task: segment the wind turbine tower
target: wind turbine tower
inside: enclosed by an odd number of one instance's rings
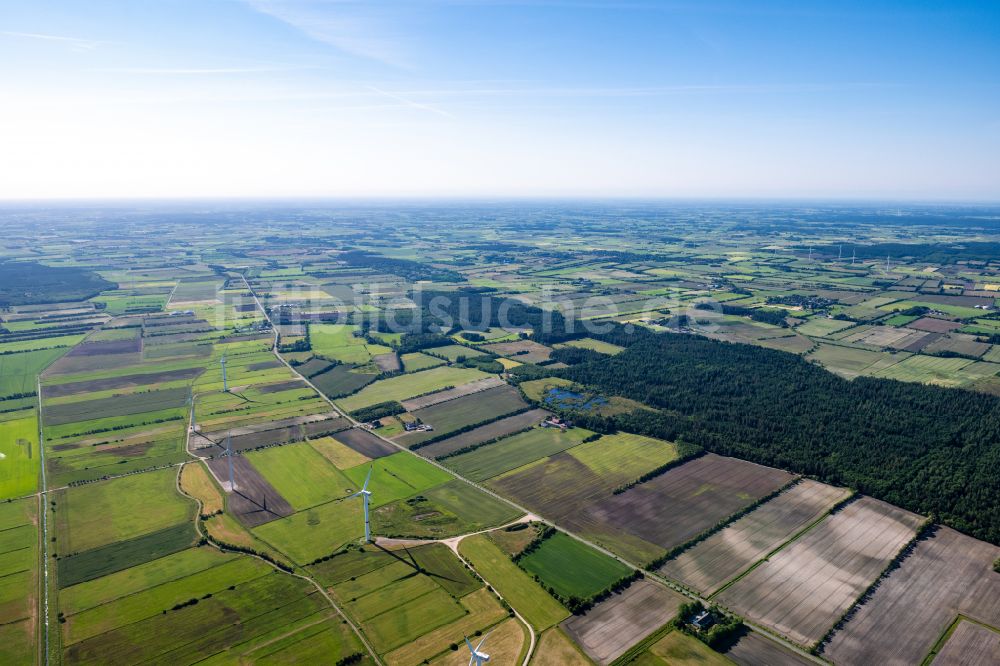
[[[226,358],[224,353],[220,360],[222,375],[224,390],[224,392],[228,392],[228,388],[226,370]]]
[[[853,248],[852,251],[852,267],[855,263],[856,253],[856,248]]]
[[[226,444],[226,453],[228,465],[228,470],[229,492],[234,492],[236,489],[234,477],[233,455],[231,445],[231,437],[229,433],[227,433]]]
[[[365,537],[365,543],[371,543],[371,537],[369,507],[370,497],[372,493],[368,490],[368,486],[373,470],[373,465],[369,470],[362,488],[360,491],[348,497],[350,498],[361,496],[363,501]]]
[[[488,632],[474,649],[474,647],[466,636],[465,641],[471,653],[469,664],[469,666],[481,666],[490,660],[490,655],[481,651],[481,649],[489,634]]]
[[[842,257],[842,245],[843,244],[839,245],[838,254],[838,262],[841,261]]]

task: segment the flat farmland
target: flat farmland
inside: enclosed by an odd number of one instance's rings
[[[318,452],[306,443],[298,443],[285,446],[273,447],[247,454],[247,458],[257,470],[292,506],[297,511],[347,495],[352,483],[345,477]]]
[[[863,604],[845,626],[836,632],[824,650],[824,655],[837,663],[865,663],[898,664],[920,663],[958,614],[1000,628],[1000,575],[992,570],[992,564],[1000,555],[1000,547],[969,537],[947,527],[937,527],[931,535],[920,540],[913,551],[880,585],[872,597]],[[893,640],[894,627],[906,626],[908,637],[906,641]]]
[[[268,573],[256,579],[219,592],[194,604],[175,610],[169,609],[133,623],[124,625],[67,646],[62,657],[67,663],[90,664],[105,664],[110,654],[120,663],[139,663],[149,661],[176,663],[193,663],[226,651],[229,647],[267,637],[275,632],[287,633],[289,626],[304,620],[327,608],[326,602],[310,583],[279,573]]]
[[[475,569],[493,587],[538,631],[543,631],[559,622],[568,616],[569,612],[516,564],[485,535],[480,534],[464,539],[460,545],[460,552],[464,558],[470,561]]]
[[[26,411],[27,417],[0,421],[0,462],[0,500],[26,495],[35,491],[37,487],[40,468],[40,454],[38,450],[38,424],[34,411]]]
[[[562,628],[598,664],[607,665],[644,638],[666,624],[676,613],[678,606],[687,600],[683,596],[647,579],[634,581],[623,593],[613,595],[595,606],[584,615],[571,617],[562,623]]]
[[[0,661],[11,664],[32,663],[37,652],[36,633],[38,626],[38,553],[37,502],[32,498],[23,500],[0,503]]]
[[[97,419],[140,414],[146,412],[155,412],[184,406],[190,395],[190,390],[186,387],[160,390],[154,390],[127,395],[64,403],[56,405],[43,405],[45,426],[55,426],[78,422],[87,422]]]
[[[483,651],[488,649],[491,654],[490,664],[494,666],[518,666],[522,664],[528,641],[523,625],[516,619],[510,618],[489,629],[489,640]],[[432,666],[467,666],[468,660],[462,652],[449,650],[430,662]],[[475,645],[481,638],[473,636],[469,638]]]
[[[61,556],[67,555],[128,539],[190,521],[195,511],[195,504],[177,493],[175,486],[177,471],[173,469],[164,469],[57,491],[55,499],[57,507],[55,517],[58,539],[58,551]]]
[[[304,564],[332,553],[349,541],[360,539],[364,533],[362,507],[358,497],[351,500],[337,500],[302,511],[281,519],[268,522],[253,529],[255,535],[283,553],[297,563]]]
[[[458,603],[467,611],[463,616],[454,621],[426,633],[385,655],[385,662],[391,666],[417,666],[436,656],[457,654],[449,649],[449,644],[466,636],[474,637],[477,631],[484,633],[488,628],[506,617],[507,613],[492,594],[483,587],[476,591],[462,597]]]
[[[537,425],[547,418],[551,413],[541,409],[533,409],[524,412],[503,418],[493,422],[450,437],[418,449],[419,454],[429,458],[438,458],[472,445],[507,436],[533,426]]]
[[[613,489],[677,458],[677,447],[673,443],[629,433],[615,433],[580,445],[512,470],[490,480],[490,487],[554,519],[558,519],[577,512],[589,502],[612,493]]]
[[[820,640],[828,630],[914,535],[923,520],[921,516],[864,496],[825,519],[818,525],[722,592],[718,597],[721,603],[750,619],[765,625],[803,646],[811,646]]]
[[[470,452],[447,458],[444,464],[459,475],[475,481],[482,481],[538,459],[571,448],[593,433],[577,427],[563,432],[558,429],[537,427],[526,432],[514,435]]]
[[[681,582],[702,594],[710,595],[725,583],[737,576],[821,516],[839,501],[847,497],[848,490],[804,479],[779,495],[664,565],[659,571],[665,576]]]
[[[751,631],[743,636],[732,646],[726,652],[724,656],[741,666],[815,666],[815,661],[789,649],[757,632]]]
[[[236,517],[247,527],[255,527],[294,513],[293,507],[258,471],[244,456],[232,456],[232,461],[234,482],[236,490],[228,494],[226,499],[227,511]],[[226,486],[229,481],[229,457],[211,459],[207,463],[214,475]]]
[[[716,652],[697,639],[682,632],[674,630],[668,633],[655,643],[637,659],[631,663],[637,666],[685,666],[691,664],[696,664],[700,666],[729,666],[733,663],[724,656]],[[776,664],[769,664],[766,666],[776,666]]]
[[[511,357],[523,362],[530,363],[537,363],[549,360],[553,349],[541,344],[530,340],[520,340],[515,342],[496,343],[483,345],[482,348],[500,356]]]
[[[352,428],[334,434],[332,438],[357,453],[369,459],[375,459],[395,454],[400,450],[363,428]]]
[[[600,533],[607,527],[620,530],[666,549],[682,544],[719,521],[790,482],[795,477],[784,471],[714,454],[706,454],[618,495],[609,496],[584,508],[579,515],[567,518],[570,523],[585,533]]]
[[[505,382],[497,376],[489,376],[449,388],[406,400],[400,401],[404,408],[410,412],[443,402],[455,399],[495,387],[503,386]]]
[[[433,348],[426,350],[432,354],[446,358],[450,361],[455,362],[459,357],[470,358],[485,355],[482,351],[461,345],[453,344]]]
[[[372,472],[369,488],[372,492],[371,507],[379,507],[394,501],[407,498],[453,479],[452,475],[412,454],[401,451],[393,455],[379,459],[368,465],[362,465],[346,470],[345,474],[353,483],[355,489],[360,488],[371,468]]]
[[[557,593],[565,599],[576,597],[583,599],[591,597],[631,572],[628,566],[560,531],[543,541],[535,550],[521,557],[519,565],[530,574],[537,575],[542,583],[555,589]]]
[[[408,447],[426,440],[449,432],[523,409],[528,406],[517,390],[510,386],[504,385],[414,411],[412,415],[435,429],[428,432],[408,432],[396,437],[397,442]]]
[[[538,640],[531,664],[535,666],[590,666],[593,662],[583,654],[581,650],[573,642],[559,627],[554,627],[542,633]]]
[[[974,666],[978,664],[995,664],[1000,663],[1000,629],[987,628],[982,625],[967,621],[960,621],[958,625],[948,639],[944,646],[933,660],[933,666]]]
[[[476,380],[485,378],[487,375],[479,370],[455,367],[437,367],[417,373],[405,374],[378,381],[363,388],[359,392],[339,401],[339,406],[348,412],[386,401],[398,401],[450,387],[457,387]]]

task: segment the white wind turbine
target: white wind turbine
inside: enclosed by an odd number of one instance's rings
[[[351,498],[361,496],[363,500],[365,536],[365,542],[370,544],[371,540],[369,510],[369,504],[371,493],[368,489],[368,484],[372,475],[373,465],[369,470],[361,490],[354,494],[348,497]]]
[[[471,653],[469,664],[469,666],[481,666],[490,660],[490,655],[480,651],[489,634],[489,631],[474,649],[474,647],[466,636],[465,641]]]

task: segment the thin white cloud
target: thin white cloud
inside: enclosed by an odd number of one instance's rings
[[[65,44],[78,51],[90,51],[107,42],[95,40],[39,33],[34,33],[11,31],[0,31],[0,35],[19,38],[31,39],[55,42]]]
[[[224,75],[285,72],[304,68],[296,67],[228,67],[206,68],[158,68],[128,67],[126,68],[99,68],[92,71],[111,73],[178,76],[191,75],[197,76],[204,75]]]
[[[454,119],[455,116],[444,110],[428,104],[417,102],[405,96],[383,90],[377,87],[369,85],[368,88],[372,91],[410,107],[427,111],[446,117]]]
[[[389,20],[377,3],[363,3],[350,0],[246,0],[247,4],[257,12],[270,16],[302,32],[312,39],[328,44],[348,54],[376,61],[398,68],[407,69],[409,65],[403,53],[402,34],[395,34],[391,26],[394,22]]]

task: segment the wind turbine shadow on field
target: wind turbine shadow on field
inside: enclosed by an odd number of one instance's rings
[[[404,546],[401,550],[406,553],[406,557],[401,557],[398,550],[390,550],[377,543],[373,543],[372,545],[399,561],[404,563],[413,568],[416,573],[422,573],[430,577],[457,583],[462,582],[457,580],[435,572],[430,571],[424,568],[417,562],[408,548]]]

